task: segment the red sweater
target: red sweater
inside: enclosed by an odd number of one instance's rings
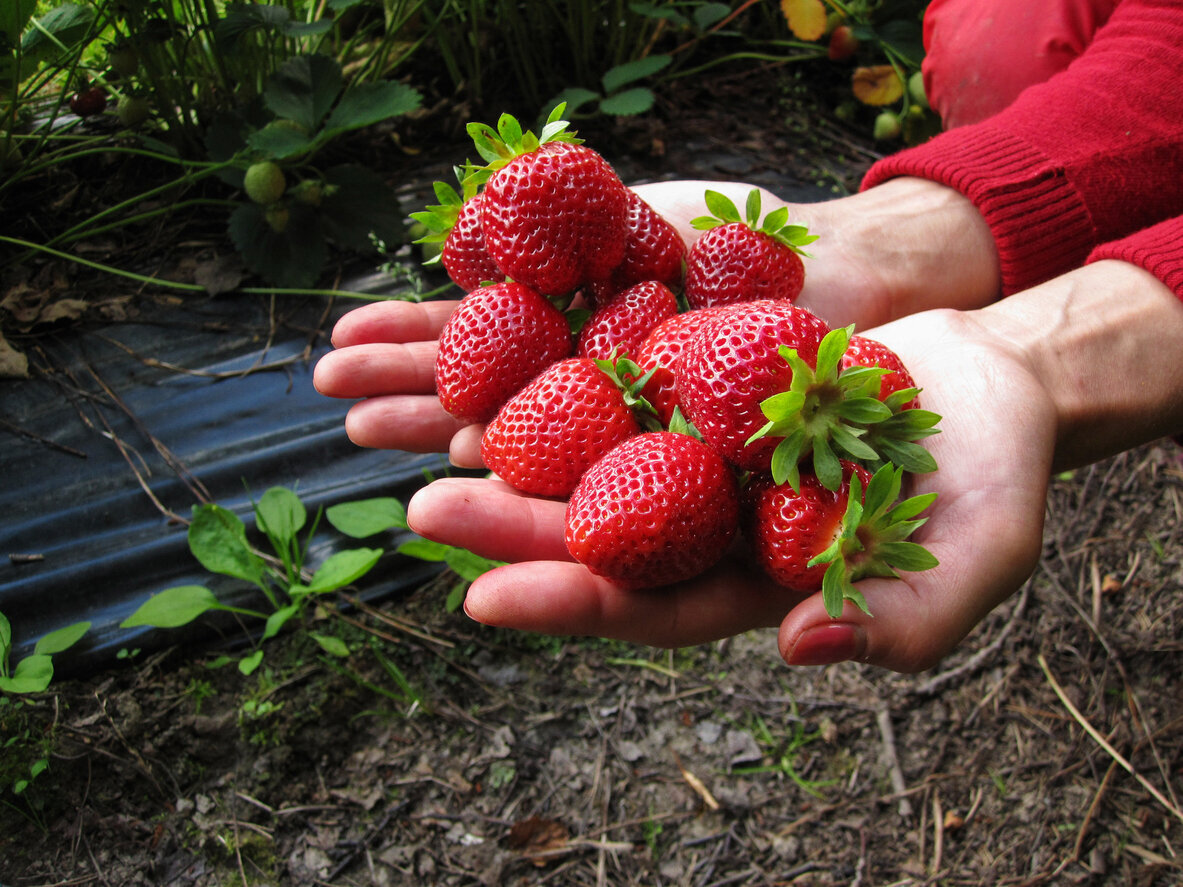
[[[991,227],[999,251],[1004,295],[1022,290],[1091,261],[1110,257],[1134,262],[1159,277],[1183,299],[1183,94],[1178,77],[1183,68],[1183,3],[1178,0],[1123,0],[1086,50],[1065,71],[1025,90],[1008,108],[983,122],[949,130],[923,145],[901,151],[874,164],[862,183],[863,190],[896,176],[919,176],[953,187],[972,200]]]

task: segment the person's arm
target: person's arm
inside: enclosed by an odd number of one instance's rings
[[[922,388],[925,407],[942,414],[942,432],[926,442],[941,468],[915,479],[915,492],[938,492],[928,523],[914,536],[941,561],[938,567],[894,580],[867,580],[859,585],[874,616],[869,618],[851,608],[836,622],[827,617],[819,595],[805,597],[778,589],[749,568],[739,552],[698,580],[663,589],[632,593],[599,579],[569,559],[562,544],[564,503],[523,497],[495,481],[444,479],[421,490],[409,503],[409,523],[418,533],[512,563],[478,578],[469,591],[465,609],[474,619],[496,625],[552,633],[608,636],[663,646],[695,644],[757,627],[780,625],[780,649],[790,664],[814,664],[854,658],[904,672],[929,668],[948,652],[994,607],[1020,587],[1038,561],[1048,478],[1053,470],[1091,461],[1183,428],[1183,304],[1156,276],[1128,262],[1103,259],[1028,291],[973,311],[925,311],[866,332],[899,352]]]
[[[944,132],[923,145],[893,154],[874,165],[863,182],[864,189],[876,190],[895,176],[920,176],[965,193],[983,215],[998,247],[1003,293],[1018,292],[1081,265],[1092,248],[1174,215],[1183,203],[1183,95],[1177,85],[1178,70],[1183,69],[1183,14],[1178,3],[1165,0],[1123,0],[1083,53],[1065,71],[1025,90],[1009,107],[985,121]]]

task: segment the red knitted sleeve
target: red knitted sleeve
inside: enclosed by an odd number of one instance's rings
[[[1119,240],[1103,244],[1093,249],[1087,258],[1087,263],[1106,259],[1117,259],[1137,265],[1157,277],[1181,299],[1183,299],[1183,215],[1154,225]]]
[[[958,189],[973,201],[993,231],[1000,255],[1004,293],[1015,293],[1080,265],[1095,245],[1119,238],[1178,213],[1183,203],[1183,92],[1178,85],[1178,72],[1183,70],[1183,5],[1177,0],[1123,0],[1086,51],[1061,73],[1024,91],[1009,108],[981,123],[949,130],[923,145],[901,151],[874,164],[863,181],[863,190],[896,176],[920,176]]]

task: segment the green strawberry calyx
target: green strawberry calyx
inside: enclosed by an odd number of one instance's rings
[[[822,583],[823,603],[830,618],[840,618],[845,601],[850,601],[866,614],[871,615],[864,596],[854,587],[854,583],[867,577],[898,578],[898,571],[917,572],[938,566],[938,559],[920,544],[905,540],[928,519],[917,517],[935,501],[937,493],[923,494],[899,501],[904,469],[886,464],[876,471],[868,482],[864,496],[857,473],[851,476],[848,502],[840,534],[826,550],[809,561],[809,566],[828,564]]]
[[[769,237],[804,257],[810,257],[802,248],[818,239],[817,235],[812,235],[805,226],[788,223],[789,207],[782,206],[769,213],[761,220],[761,193],[759,189],[752,189],[747,196],[744,214],[742,216],[732,200],[722,193],[707,189],[704,195],[706,205],[711,214],[697,217],[691,220],[691,226],[697,230],[708,230],[728,224],[743,223],[754,231]]]
[[[646,372],[640,366],[623,354],[618,356],[614,354],[611,359],[594,359],[594,363],[614,382],[621,391],[625,402],[641,426],[646,431],[661,431],[663,427],[655,407],[642,395],[642,390],[649,381],[656,370],[652,369]]]
[[[573,131],[568,130],[569,122],[561,118],[566,108],[566,103],[560,103],[552,109],[538,136],[529,130],[524,130],[516,118],[507,113],[501,115],[495,129],[487,124],[471,121],[466,128],[476,147],[477,151],[486,162],[485,166],[473,168],[468,174],[475,185],[481,185],[495,172],[516,158],[536,151],[541,145],[552,142],[564,142],[572,144],[583,144]]]
[[[447,182],[437,181],[433,183],[433,189],[438,203],[426,206],[424,210],[410,213],[410,218],[422,225],[425,233],[412,242],[417,244],[440,243],[445,241],[456,223],[463,204],[477,193],[477,182],[470,176],[477,167],[467,160],[464,167],[454,166],[454,173],[460,187],[459,191]],[[424,264],[431,264],[441,261],[438,253]]]
[[[810,366],[792,347],[782,346],[778,352],[793,370],[789,390],[772,395],[759,404],[768,422],[749,439],[748,443],[763,438],[781,438],[772,454],[771,471],[776,484],[789,483],[795,491],[799,490],[800,464],[811,456],[815,475],[825,488],[836,491],[844,479],[840,459],[852,460],[873,470],[889,463],[915,473],[931,472],[937,467],[932,455],[915,441],[938,432],[939,414],[919,409],[904,409],[917,396],[918,388],[905,388],[879,400],[881,379],[889,370],[879,367],[852,366],[841,370],[841,361],[854,330],[854,326],[832,330],[821,340],[815,368]]]

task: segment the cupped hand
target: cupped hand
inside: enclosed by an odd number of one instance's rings
[[[790,664],[812,664],[856,658],[902,672],[928,668],[951,650],[987,612],[1019,588],[1036,564],[1056,430],[1055,409],[1021,351],[991,330],[975,313],[936,311],[913,316],[869,332],[899,352],[921,387],[924,406],[943,415],[942,432],[926,441],[941,468],[915,479],[913,492],[937,492],[928,523],[913,536],[940,560],[938,567],[888,580],[866,580],[859,585],[874,616],[868,617],[849,606],[837,622],[826,615],[820,595],[801,595],[781,589],[745,565],[741,546],[705,575],[678,585],[642,591],[627,590],[598,578],[568,557],[563,540],[564,503],[521,496],[497,480],[457,479],[437,481],[414,495],[407,516],[415,532],[512,563],[481,576],[469,590],[465,609],[476,620],[495,625],[555,634],[596,635],[670,647],[700,643],[758,627],[780,625],[780,649]]]

